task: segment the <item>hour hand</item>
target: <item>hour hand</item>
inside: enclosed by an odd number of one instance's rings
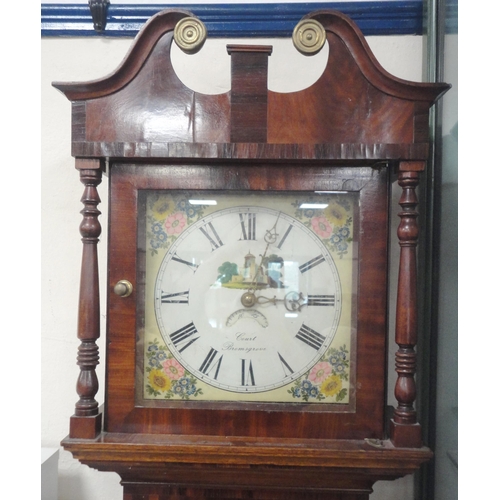
[[[278,302],[284,302],[284,299],[279,299],[275,297],[271,298],[266,297],[259,295],[258,297],[252,290],[248,290],[241,296],[241,302],[244,306],[248,308],[252,307],[257,304],[264,304],[271,303],[275,304]]]
[[[252,307],[256,304],[264,304],[271,303],[276,305],[279,302],[283,302],[286,309],[292,312],[300,312],[301,308],[306,302],[306,300],[301,292],[290,292],[285,295],[284,299],[279,299],[275,296],[271,298],[260,295],[256,296],[254,292],[248,291],[241,296],[241,303],[246,307]]]

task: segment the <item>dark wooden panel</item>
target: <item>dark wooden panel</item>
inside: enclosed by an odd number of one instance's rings
[[[78,142],[85,141],[86,139],[85,133],[86,129],[85,123],[86,123],[86,101],[77,101],[72,103],[72,134],[71,139],[73,143]]]
[[[231,56],[231,142],[250,142],[263,143],[267,142],[268,92],[267,88],[268,70],[268,57],[272,51],[272,46],[258,46],[230,45],[226,48]]]
[[[172,67],[170,57],[170,49],[172,42],[172,34],[168,33],[161,38],[144,64],[140,72],[130,83],[119,92],[89,100],[87,104],[86,141],[90,141],[175,142],[214,142],[228,140],[229,106],[229,95],[208,96],[198,95],[179,80]]]
[[[288,93],[269,92],[269,129],[268,142],[273,143],[362,143],[366,144],[385,143],[413,143],[413,102],[383,93],[365,78],[354,58],[340,38],[336,34],[328,33],[329,55],[326,69],[318,81],[310,87],[300,92]]]
[[[281,490],[273,490],[259,489],[255,490],[243,489],[235,489],[211,488],[201,489],[193,487],[181,487],[164,484],[138,483],[122,483],[124,487],[124,500],[197,500],[208,499],[233,500],[342,500],[369,500],[369,493],[365,492],[342,493],[329,491],[316,491],[295,489]]]

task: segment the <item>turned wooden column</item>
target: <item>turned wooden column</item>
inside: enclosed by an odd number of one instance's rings
[[[415,381],[416,365],[416,356],[415,347],[417,343],[417,260],[416,251],[418,240],[417,206],[418,202],[416,191],[419,181],[419,173],[424,170],[425,162],[401,162],[398,174],[398,183],[402,189],[402,193],[399,203],[403,210],[398,214],[401,219],[397,232],[401,250],[400,255],[396,316],[396,325],[395,340],[399,347],[396,353],[396,371],[398,376],[395,387],[395,396],[399,404],[394,412],[391,424],[391,440],[396,446],[417,448],[422,446],[420,424],[418,424],[414,404],[416,397],[416,385]]]
[[[97,207],[100,202],[97,187],[101,181],[102,173],[100,160],[86,159],[76,159],[76,167],[80,172],[80,179],[85,187],[81,201],[85,207],[81,212],[83,219],[80,225],[83,246],[78,317],[78,330],[77,335],[81,343],[78,349],[77,363],[80,368],[80,372],[77,382],[77,392],[79,399],[75,406],[75,412],[70,421],[70,437],[91,439],[97,436],[101,429],[101,416],[95,396],[99,387],[95,369],[99,362],[99,354],[96,342],[100,335],[100,315],[98,269],[97,246],[101,232],[101,227],[98,218],[101,213]]]

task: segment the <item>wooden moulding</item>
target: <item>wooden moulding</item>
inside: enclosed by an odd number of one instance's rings
[[[409,160],[427,160],[429,147],[427,143],[401,144],[390,144],[380,143],[374,144],[360,143],[288,144],[262,143],[179,143],[139,142],[95,142],[77,141],[72,144],[72,156],[84,156],[90,158],[131,158],[148,160],[152,159],[167,160],[249,160],[294,161],[308,160],[315,161],[357,162],[369,160],[378,160],[383,161],[392,160],[396,161],[402,158]]]
[[[119,461],[126,465],[139,459],[153,463],[157,463],[159,467],[164,463],[235,465],[261,465],[314,467],[321,463],[323,467],[342,468],[348,465],[359,469],[368,468],[374,471],[384,471],[388,464],[392,467],[397,466],[398,472],[411,472],[414,465],[431,457],[432,453],[426,446],[408,450],[396,448],[387,440],[335,440],[264,438],[186,435],[111,433],[102,432],[98,439],[91,442],[86,440],[67,438],[63,441],[64,445],[83,461],[90,461],[90,453],[96,462]]]
[[[159,483],[189,487],[202,487],[206,489],[217,487],[259,490],[268,488],[287,489],[303,489],[309,492],[320,491],[364,491],[369,493],[374,481],[395,479],[413,472],[424,462],[430,459],[432,454],[428,448],[408,449],[394,447],[389,440],[372,443],[368,441],[277,439],[258,439],[233,437],[123,434],[117,433],[103,433],[97,440],[90,442],[85,440],[65,439],[61,444],[81,462],[102,471],[116,471],[124,481],[141,482],[153,481]]]

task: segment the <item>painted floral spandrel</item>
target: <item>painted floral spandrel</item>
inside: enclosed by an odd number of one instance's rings
[[[298,398],[304,401],[316,400],[321,401],[328,397],[335,398],[335,402],[342,402],[346,397],[348,393],[348,389],[344,386],[343,382],[348,382],[348,376],[349,360],[348,351],[345,345],[339,349],[335,348],[330,348],[317,364],[312,368],[301,378],[295,381],[294,385],[288,391],[294,398]]]
[[[146,358],[148,365],[145,369],[147,377],[145,390],[149,395],[169,399],[176,397],[185,400],[197,397],[202,393],[202,389],[196,387],[197,379],[192,376],[170,353],[165,346],[160,345],[158,340],[154,338],[154,342],[150,342],[146,354]]]

